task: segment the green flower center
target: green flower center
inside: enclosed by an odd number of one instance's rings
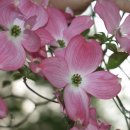
[[[77,88],[81,83],[82,79],[80,75],[78,74],[74,74],[71,79],[72,80],[72,84],[74,84]]]
[[[57,41],[61,48],[64,48],[65,46],[65,42],[63,40],[59,40]]]
[[[14,25],[11,29],[11,36],[12,36],[16,37],[20,35],[21,31],[21,29],[18,25]]]

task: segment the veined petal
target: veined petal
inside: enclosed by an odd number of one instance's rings
[[[21,16],[21,14],[19,10],[12,4],[8,5],[1,7],[0,5],[0,25],[5,26],[3,27],[7,27],[11,24],[12,24],[15,19]]]
[[[51,35],[56,39],[61,39],[63,36],[63,32],[64,30],[67,26],[67,22],[64,15],[57,9],[55,8],[47,8],[48,16],[49,14],[49,19],[46,27],[45,27],[48,32],[50,32]]]
[[[38,36],[40,37],[42,45],[47,45],[45,44],[54,45],[53,43],[55,42],[55,40],[47,30],[43,28],[39,28],[39,29],[35,31]]]
[[[120,31],[121,35],[125,35],[124,36],[129,34],[130,36],[130,28],[129,30],[130,26],[130,15],[128,15],[125,20],[120,27]]]
[[[40,42],[40,38],[33,32],[29,30],[25,30],[24,33],[22,43],[25,49],[30,52],[35,52],[39,50],[41,41]]]
[[[68,77],[69,73],[68,71],[68,67],[64,59],[53,57],[54,58],[50,58],[43,60],[43,61],[41,65],[41,70],[50,83],[56,87],[57,88],[61,88],[65,87],[68,83]]]
[[[93,25],[93,21],[92,21],[90,16],[79,16],[75,18],[74,18],[71,24],[64,32],[64,38],[68,41],[70,41],[70,39],[77,35],[78,35],[87,29],[88,29]]]
[[[102,58],[102,51],[100,46],[99,43],[98,43],[94,40],[90,40],[86,41],[84,37],[80,36],[77,36],[72,39],[67,47],[65,57],[66,60],[70,70],[75,72],[80,72],[84,74],[90,73],[96,69],[101,62]]]
[[[0,99],[0,119],[1,119],[7,116],[8,110],[7,106],[4,100],[2,99]]]
[[[74,121],[79,121],[79,123],[86,125],[88,124],[89,118],[89,99],[87,95],[83,90],[79,88],[75,88],[71,86],[67,86],[64,91],[64,99],[66,112],[70,119],[72,119]]]
[[[25,59],[26,57],[25,52],[23,48],[18,42],[18,44],[16,43],[11,42],[13,41],[8,40],[7,33],[5,32],[0,32],[0,69],[3,70],[16,70],[20,68],[24,65]]]
[[[130,54],[130,35],[122,36],[120,36],[119,32],[117,32],[116,37],[116,38],[119,43],[122,50]]]
[[[83,87],[84,90],[94,96],[100,99],[109,99],[114,97],[119,93],[121,89],[121,85],[120,85],[118,77],[114,75],[109,72],[105,71],[97,71],[99,72],[95,72],[90,74],[86,76],[86,79],[87,85]]]
[[[107,29],[110,34],[113,34],[115,29],[116,29],[120,26],[119,25],[121,18],[119,13],[119,9],[117,5],[111,0],[97,0],[97,2],[94,9],[95,9],[95,11],[101,18],[104,22],[105,25]],[[107,8],[106,6],[107,4]]]
[[[35,30],[41,27],[45,26],[48,20],[48,15],[45,9],[41,7],[37,7],[39,8],[35,10],[37,11],[33,12],[34,13],[38,16],[37,17],[36,22],[32,29],[33,30]]]
[[[32,16],[37,16],[35,25],[34,25],[32,29],[35,30],[43,26],[47,23],[48,19],[48,17],[47,13],[44,8],[40,5],[35,4],[32,2],[30,1],[32,0],[23,0],[21,1],[20,2],[19,7],[22,13],[28,18],[30,18]]]
[[[36,20],[37,16],[32,16],[26,20],[24,24],[24,28],[28,29],[32,29],[36,22]]]

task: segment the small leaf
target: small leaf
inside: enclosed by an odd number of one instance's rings
[[[100,71],[104,70],[100,65],[96,70],[96,71]]]
[[[90,29],[88,29],[83,32],[82,33],[83,36],[86,37],[87,37],[90,31]]]
[[[96,39],[99,40],[103,45],[108,39],[108,37],[104,34],[106,33],[100,32],[97,34],[93,34],[95,35],[88,37],[91,39]]]
[[[13,78],[13,80],[17,80],[23,77],[22,76],[18,71],[16,74],[15,72],[12,76]]]
[[[41,82],[41,80],[43,84],[44,83],[47,81],[43,79],[45,78],[39,76],[39,75],[36,74],[31,71],[31,69],[26,66],[22,67],[20,70],[19,68],[19,72],[21,76],[21,77],[25,77],[32,80],[37,82]]]
[[[115,52],[117,53],[113,53],[110,57],[109,59],[106,67],[108,68],[106,69],[113,69],[119,66],[128,56],[128,54],[124,52]]]
[[[7,80],[4,80],[2,84],[3,87],[5,87],[11,84],[11,81]]]
[[[108,49],[114,52],[117,52],[117,48],[115,44],[111,43],[107,43],[109,44],[106,44],[107,49]]]

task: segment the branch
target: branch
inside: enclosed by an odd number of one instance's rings
[[[51,102],[58,103],[60,103],[56,101],[43,96],[38,93],[28,86],[30,85],[27,84],[27,80],[25,76],[23,79],[23,81],[27,88],[38,96],[42,98]]]

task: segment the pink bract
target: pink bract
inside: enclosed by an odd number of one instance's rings
[[[41,65],[41,67],[42,71],[45,76],[50,82],[53,85],[57,88],[64,88],[64,101],[66,109],[66,111],[68,115],[72,120],[82,122],[80,123],[87,124],[88,122],[88,118],[89,114],[88,113],[89,99],[87,95],[87,93],[88,93],[101,99],[108,99],[112,98],[118,94],[121,88],[118,78],[114,75],[106,71],[100,71],[94,72],[101,62],[102,58],[102,51],[100,45],[94,40],[90,40],[86,41],[82,36],[77,36],[71,40],[66,49],[65,56],[64,58],[60,58],[56,57],[45,59]]]

